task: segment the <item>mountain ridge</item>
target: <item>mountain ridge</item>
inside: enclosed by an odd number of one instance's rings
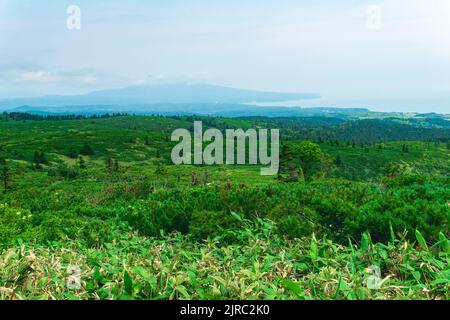
[[[114,89],[101,90],[79,95],[47,95],[39,97],[14,99],[0,99],[0,111],[11,109],[23,106],[42,107],[78,106],[97,105],[112,105],[117,106],[150,105],[166,103],[170,104],[179,103],[208,103],[212,104],[227,103],[233,103],[235,104],[257,102],[270,102],[294,100],[300,100],[317,99],[321,97],[313,93],[288,93],[263,91],[240,89],[214,85],[204,84],[161,84],[157,85],[140,85]]]

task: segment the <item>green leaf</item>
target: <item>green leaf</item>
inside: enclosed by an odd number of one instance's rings
[[[414,278],[418,281],[420,280],[421,276],[420,272],[417,271],[413,271],[412,274]]]
[[[441,231],[439,234],[439,241],[440,245],[444,252],[450,253],[450,246],[449,241],[446,237]]]
[[[429,251],[428,247],[424,238],[422,234],[416,229],[415,234],[417,240],[419,244],[424,250]]]
[[[361,243],[361,250],[364,251],[368,251],[370,243],[370,239],[368,234],[366,233],[365,232],[362,236]]]
[[[131,277],[127,271],[124,271],[124,283],[125,291],[128,295],[132,296],[133,292],[133,281]]]
[[[100,272],[98,267],[97,266],[94,270],[93,275],[92,275],[95,281],[96,280],[97,282],[101,282],[103,279],[103,277]]]
[[[191,283],[195,286],[199,285],[198,284],[198,282],[197,282],[195,273],[191,271],[187,271],[187,273],[190,279]]]
[[[334,300],[340,299],[339,298],[339,292],[343,292],[347,297],[349,290],[350,292],[350,288],[346,281],[343,279],[341,275],[339,275],[338,283],[336,289],[334,296]]]
[[[190,300],[191,298],[187,291],[185,287],[181,285],[179,285],[175,287],[174,290],[180,293],[183,298],[187,300]]]
[[[302,287],[297,283],[289,280],[283,280],[281,281],[285,288],[289,290],[295,294],[298,298],[300,298],[304,297],[304,291]]]
[[[236,213],[232,211],[231,212],[231,216],[235,218],[237,220],[241,222],[243,221],[243,218],[239,215]]]
[[[78,297],[68,292],[65,292],[64,295],[68,300],[81,300]]]
[[[380,249],[378,252],[381,258],[385,260],[387,260],[389,257],[389,255],[387,251]]]
[[[316,242],[314,241],[311,242],[310,252],[310,256],[313,261],[316,261],[318,258],[318,247]]]
[[[435,285],[450,284],[450,280],[446,279],[437,279],[435,280],[431,282],[430,281],[430,285],[434,286]]]
[[[151,274],[148,270],[141,266],[136,266],[138,267],[134,267],[133,270],[135,272],[143,278],[152,288],[156,285],[157,281],[156,277]]]
[[[338,283],[334,296],[334,300],[337,300],[339,296],[339,292],[341,288],[341,286],[342,278],[340,274],[339,277]]]
[[[389,226],[391,241],[394,243],[396,239],[395,234],[393,229],[392,224],[393,223],[389,222]]]

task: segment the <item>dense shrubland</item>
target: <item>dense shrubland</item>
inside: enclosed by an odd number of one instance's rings
[[[438,241],[429,247],[419,232],[416,233],[416,243],[392,236],[388,244],[373,243],[369,235],[364,235],[359,247],[351,242],[344,246],[314,236],[295,240],[286,240],[273,232],[273,224],[269,221],[259,219],[248,221],[238,218],[241,228],[228,234],[222,234],[205,242],[197,242],[179,234],[167,235],[160,239],[148,238],[118,229],[111,230],[114,241],[106,242],[96,249],[89,248],[83,241],[77,240],[54,241],[44,246],[22,243],[4,250],[0,256],[0,298],[7,299],[449,299],[449,241],[442,233]],[[67,280],[74,265],[79,268],[80,286],[68,290]],[[229,234],[236,240],[237,244],[223,244]],[[380,268],[379,277],[372,272]]]
[[[2,245],[7,245],[19,238],[34,241],[56,240],[63,236],[76,239],[86,239],[89,244],[108,240],[107,224],[126,223],[142,235],[156,237],[163,233],[178,232],[191,235],[194,239],[201,240],[232,230],[239,229],[231,214],[237,214],[247,219],[265,218],[276,222],[278,234],[291,239],[316,234],[344,244],[350,239],[358,242],[362,233],[369,231],[374,241],[385,242],[390,239],[392,229],[397,235],[407,231],[407,239],[413,237],[416,229],[420,230],[428,241],[436,241],[439,232],[449,232],[449,193],[447,181],[391,181],[400,178],[396,176],[388,179],[386,184],[357,183],[343,180],[326,180],[307,183],[278,183],[256,186],[235,185],[231,184],[202,186],[193,188],[176,188],[143,193],[149,187],[145,184],[125,187],[122,182],[112,187],[99,189],[96,196],[94,189],[90,189],[91,193],[65,194],[53,193],[37,194],[37,203],[29,201],[27,208],[11,208],[4,204],[1,209]],[[228,236],[228,241],[234,240]]]
[[[1,122],[0,162],[0,298],[60,298],[69,299],[152,298],[235,299],[252,298],[285,299],[341,299],[388,298],[449,299],[450,271],[449,266],[450,162],[448,145],[442,142],[402,141],[368,144],[318,138],[314,141],[298,141],[293,134],[283,144],[280,175],[276,177],[261,177],[258,167],[215,167],[172,166],[166,161],[170,146],[167,133],[173,128],[189,126],[194,117],[124,117],[116,115],[102,118],[24,119]],[[224,128],[237,126],[245,128],[261,122],[257,119],[206,118],[206,125]],[[67,289],[67,267],[74,264],[82,269],[82,287],[76,291]],[[380,290],[367,289],[368,269],[372,264],[381,268],[383,281]],[[295,130],[297,124],[286,121],[284,130]]]

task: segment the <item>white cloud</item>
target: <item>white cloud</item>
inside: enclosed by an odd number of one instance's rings
[[[51,72],[41,71],[36,71],[32,72],[26,72],[20,75],[17,79],[17,81],[22,82],[52,82],[59,81],[62,79],[56,74]]]

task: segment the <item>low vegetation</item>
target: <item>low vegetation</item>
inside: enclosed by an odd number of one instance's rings
[[[281,171],[277,177],[261,177],[258,166],[175,166],[170,164],[170,132],[177,128],[191,128],[194,117],[148,117],[119,115],[89,118],[67,116],[62,119],[3,115],[0,126],[0,299],[449,299],[450,275],[449,261],[450,173],[449,136],[436,128],[436,138],[399,140],[355,141],[344,135],[325,136],[324,124],[311,124],[317,135],[310,140],[299,139],[302,133],[289,118],[282,125]],[[245,119],[203,118],[207,126],[223,129],[230,127],[272,126],[283,120],[258,118]],[[73,283],[73,275],[78,272],[80,283]]]

